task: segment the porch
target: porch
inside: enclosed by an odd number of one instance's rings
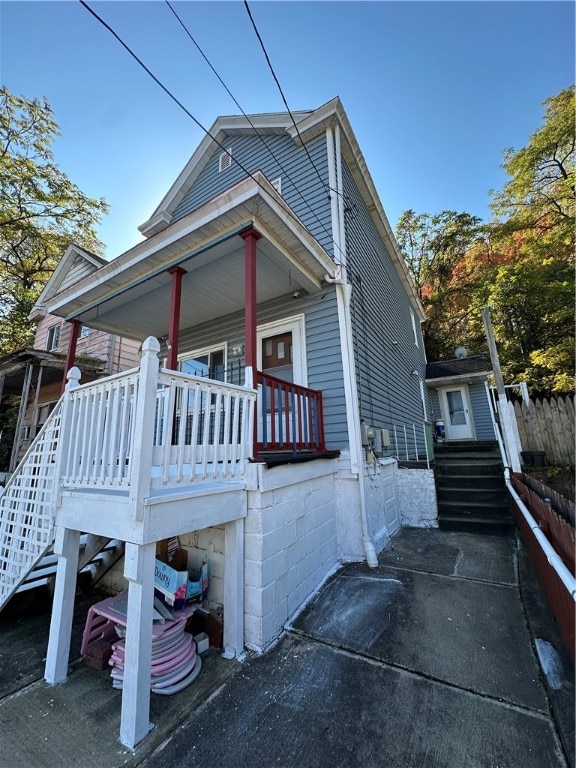
[[[149,664],[147,618],[151,611],[156,541],[217,526],[224,526],[225,566],[224,570],[225,652],[229,658],[244,653],[244,520],[247,514],[247,493],[255,484],[255,463],[265,454],[284,464],[300,454],[309,458],[320,455],[324,446],[321,393],[260,374],[258,378],[258,390],[159,368],[160,343],[151,337],[143,344],[140,368],[80,386],[78,368],[69,372],[67,390],[0,498],[2,549],[0,555],[0,602],[5,603],[48,549],[54,546],[58,561],[54,609],[46,667],[46,679],[54,684],[67,678],[72,604],[78,567],[81,532],[126,542],[124,575],[129,584],[129,633],[132,643],[132,682],[127,669],[121,728],[123,743],[133,747],[148,732]]]

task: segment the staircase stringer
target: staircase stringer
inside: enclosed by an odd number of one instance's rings
[[[43,557],[53,546],[55,533],[54,528],[58,487],[57,473],[60,432],[61,428],[64,397],[62,397],[36,437],[10,479],[0,497],[0,611]]]

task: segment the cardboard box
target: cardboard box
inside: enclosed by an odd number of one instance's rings
[[[200,569],[187,569],[187,551],[179,549],[169,565],[156,557],[155,564],[155,574],[154,578],[155,594],[166,604],[176,610],[180,609],[187,603],[196,601],[200,602],[205,599],[208,587],[208,563],[202,562]]]

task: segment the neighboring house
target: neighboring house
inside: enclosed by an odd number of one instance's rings
[[[471,441],[496,440],[491,412],[488,379],[491,372],[489,364],[483,356],[468,356],[440,362],[428,363],[426,370],[426,383],[430,391],[435,420],[443,420],[446,441]]]
[[[17,411],[14,429],[6,429],[0,440],[0,478],[5,479],[13,472],[34,438],[39,432],[61,396],[67,368],[74,364],[80,368],[83,383],[138,365],[139,342],[92,328],[81,323],[65,322],[62,317],[47,314],[41,305],[37,305],[30,318],[36,325],[34,347],[20,350],[0,359],[0,412]],[[80,247],[71,245],[58,265],[51,280],[62,286],[74,285],[79,272],[94,271],[107,263],[104,259]],[[74,352],[73,359],[67,359],[72,348]]]
[[[122,743],[132,746],[148,733],[150,598],[157,541],[177,535],[193,561],[208,560],[210,569],[209,605],[224,607],[224,651],[231,656],[265,648],[340,562],[365,559],[374,567],[377,553],[401,523],[397,487],[412,480],[396,471],[397,457],[411,461],[428,455],[431,411],[425,384],[425,359],[421,331],[423,312],[343,106],[338,98],[315,110],[295,113],[296,129],[289,114],[220,117],[151,217],[140,228],[146,239],[100,268],[80,268],[72,285],[55,273],[40,300],[46,312],[106,332],[142,341],[141,371],[69,390],[58,413],[58,438],[36,452],[54,451],[57,549],[61,557],[46,675],[51,683],[65,678],[70,617],[64,606],[74,587],[71,564],[77,556],[77,530],[126,541],[124,571],[117,574],[117,587],[129,585],[127,642],[135,650],[125,671],[121,731]],[[416,493],[434,491],[431,473],[425,468]]]

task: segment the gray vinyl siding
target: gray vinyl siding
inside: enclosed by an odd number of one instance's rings
[[[469,385],[469,392],[475,427],[476,437],[477,440],[494,440],[495,438],[491,415],[485,387],[483,382],[478,383],[473,383]]]
[[[343,374],[339,336],[335,290],[331,285],[324,292],[296,300],[288,298],[279,299],[258,307],[257,321],[259,325],[304,313],[305,319],[307,370],[309,388],[322,391],[327,448],[342,449],[348,445],[348,439]],[[181,354],[203,348],[220,345],[226,342],[227,352],[228,381],[238,384],[243,383],[244,363],[243,356],[232,357],[232,347],[244,344],[244,317],[242,313],[236,313],[219,319],[218,323],[181,330],[179,350]]]
[[[429,390],[432,410],[433,412],[433,418],[434,420],[443,418],[442,416],[439,399],[438,390],[436,389]]]
[[[222,152],[218,147],[206,166],[174,211],[173,221],[178,220],[228,188],[246,177],[246,172],[238,165],[237,160],[248,172],[262,171],[271,182],[281,176],[281,193],[287,203],[319,242],[328,252],[332,253],[330,200],[327,192],[328,176],[326,141],[324,133],[310,141],[305,148],[297,145],[288,135],[261,134],[265,145],[258,136],[231,134],[222,140],[223,146],[232,150],[232,165],[224,171],[219,172],[219,158]],[[310,163],[309,154],[314,164]]]
[[[420,325],[416,320],[418,345],[415,341],[410,311],[411,304],[401,280],[345,164],[343,164],[343,178],[345,205],[352,205],[352,211],[346,214],[346,242],[348,265],[348,278],[352,285],[351,309],[356,370],[361,418],[368,424],[392,430],[393,447],[389,453],[395,453],[394,426],[399,439],[398,452],[401,458],[406,458],[406,447],[404,443],[404,427],[406,427],[408,447],[411,459],[414,453],[413,424],[416,425],[418,453],[423,454],[425,450],[423,428],[424,416],[420,386],[425,373],[425,362]],[[430,404],[426,393],[428,416],[430,416]],[[418,375],[411,374],[414,369]]]

